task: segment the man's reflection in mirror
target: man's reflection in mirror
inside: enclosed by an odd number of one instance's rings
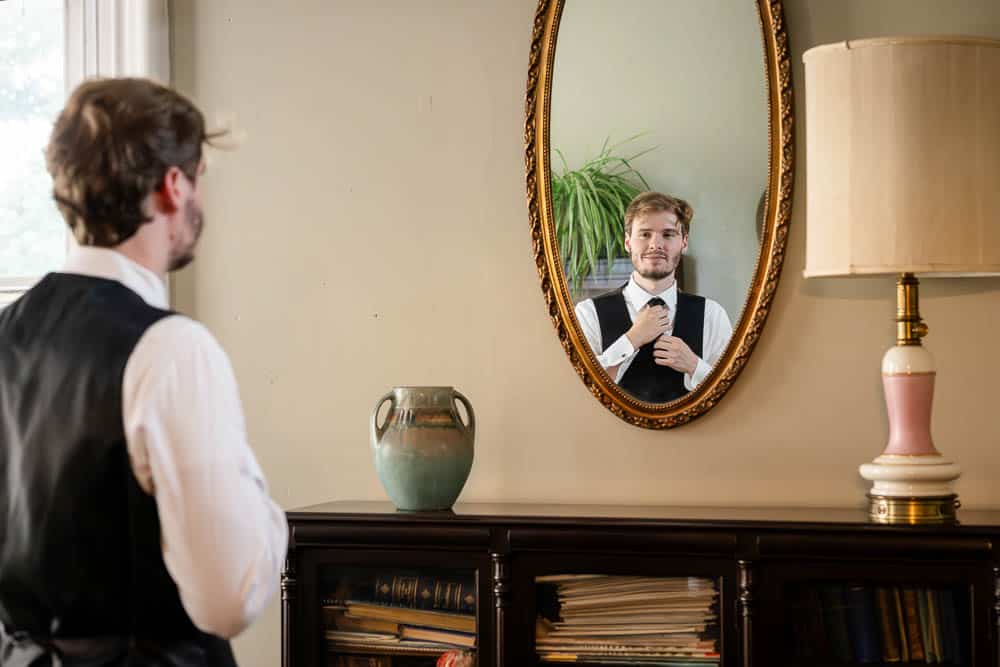
[[[683,396],[701,383],[724,352],[732,333],[729,317],[719,303],[703,296],[679,292],[674,273],[687,246],[693,210],[685,200],[656,192],[644,192],[634,198],[626,210],[624,221],[624,243],[634,270],[628,282],[619,288],[579,303],[575,311],[586,337],[602,366],[622,388],[640,400],[655,403],[667,402]]]

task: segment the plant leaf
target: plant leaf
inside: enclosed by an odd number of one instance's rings
[[[577,290],[587,276],[594,273],[599,260],[606,259],[608,276],[615,258],[627,256],[623,240],[624,213],[631,200],[641,191],[652,189],[634,165],[635,160],[653,151],[656,147],[647,148],[626,157],[618,154],[619,149],[645,134],[641,133],[614,144],[606,137],[598,154],[587,161],[576,170],[569,169],[564,154],[558,149],[554,150],[564,168],[560,174],[552,176],[552,202],[559,253],[573,291]]]

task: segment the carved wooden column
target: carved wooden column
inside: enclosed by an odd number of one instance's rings
[[[289,549],[281,576],[280,584],[281,592],[282,642],[282,667],[293,667],[293,645],[297,639],[293,636],[293,618],[296,595],[296,582],[293,552]]]
[[[506,637],[505,624],[505,614],[509,599],[510,587],[509,556],[499,553],[492,553],[493,569],[493,593],[495,604],[495,634],[493,641],[495,650],[494,659],[494,667],[505,667],[504,647]]]
[[[753,581],[752,562],[744,560],[738,560],[739,576],[738,614],[741,630],[741,651],[743,667],[752,667],[752,625],[753,603]]]

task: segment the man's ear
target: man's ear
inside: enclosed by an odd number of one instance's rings
[[[630,234],[626,233],[624,237],[624,245],[626,250],[630,252],[631,248],[630,247]]]
[[[153,194],[154,205],[162,212],[168,214],[173,213],[180,209],[183,203],[187,184],[186,175],[176,166],[171,166],[167,170]]]

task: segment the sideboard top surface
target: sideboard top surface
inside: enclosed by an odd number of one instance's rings
[[[440,524],[444,522],[466,525],[481,523],[538,524],[595,523],[627,523],[661,525],[772,527],[777,523],[787,527],[860,527],[897,530],[943,532],[982,529],[997,529],[1000,525],[1000,510],[958,510],[959,526],[883,526],[869,522],[865,508],[690,507],[569,504],[489,503],[458,503],[452,510],[432,512],[397,511],[388,501],[335,501],[287,511],[291,521],[366,521]]]

